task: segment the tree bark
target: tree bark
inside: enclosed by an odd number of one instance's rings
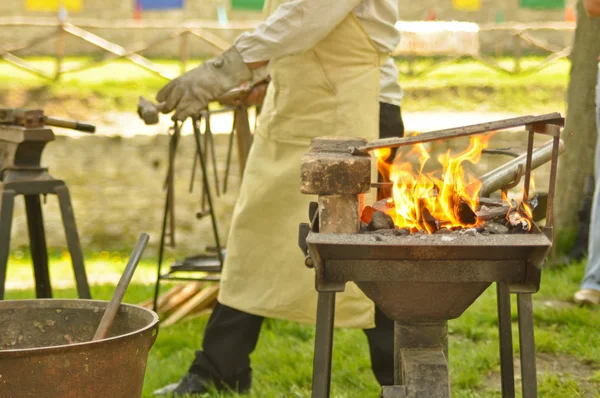
[[[600,18],[592,19],[588,18],[583,7],[583,1],[579,0],[577,6],[577,27],[575,33],[571,58],[570,79],[567,96],[567,112],[566,125],[561,137],[565,142],[566,152],[560,157],[555,204],[555,230],[558,234],[561,241],[565,242],[573,238],[578,225],[578,213],[584,197],[583,193],[584,181],[593,174],[595,146],[597,138],[597,130],[595,116],[595,90],[598,67],[598,57],[600,53]]]

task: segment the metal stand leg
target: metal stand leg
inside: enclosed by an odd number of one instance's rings
[[[30,238],[30,248],[33,264],[36,286],[36,298],[51,298],[52,295],[48,265],[47,251],[40,198],[39,195],[24,195],[25,199],[26,210],[29,234]]]
[[[511,308],[510,293],[505,283],[499,282],[496,284],[497,296],[497,303],[499,327],[500,360],[501,372],[502,398],[515,398],[513,351],[512,336],[511,313]]]
[[[79,298],[87,299],[91,299],[91,294],[87,279],[82,251],[78,234],[74,215],[68,188],[64,186],[54,189],[59,202],[65,233],[67,243],[71,258],[72,265],[77,287]]]
[[[165,201],[162,224],[159,247],[157,270],[157,277],[155,285],[153,304],[153,310],[157,312],[157,303],[160,290],[161,272],[168,225],[170,219],[171,221],[171,232],[170,234],[172,243],[174,244],[174,221],[173,216],[174,202],[173,204],[174,196],[172,192],[174,189],[174,163],[176,154],[177,144],[180,134],[180,126],[179,122],[175,122],[173,129],[173,133],[170,138],[169,147],[169,155],[167,175],[165,181],[165,186],[166,190]],[[193,168],[195,171],[195,166]]]
[[[14,204],[14,198],[15,194],[14,191],[8,190],[4,190],[0,199],[0,300],[4,299],[5,286],[7,266],[9,254],[12,220]]]
[[[534,328],[532,300],[532,295],[528,293],[517,294],[519,326],[520,354],[523,398],[533,398],[537,397],[537,386],[536,363],[535,351]]]
[[[328,398],[330,395],[330,389],[332,362],[333,335],[335,312],[335,292],[318,292],[318,299],[314,357],[313,368],[312,391],[312,398]]]

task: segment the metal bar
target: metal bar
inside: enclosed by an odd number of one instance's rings
[[[94,335],[92,339],[93,341],[105,339],[111,327],[119,309],[124,296],[139,262],[144,250],[147,245],[149,238],[148,234],[142,233],[138,239],[137,243],[129,258],[129,259],[122,275],[117,285],[110,301],[106,308]]]
[[[412,145],[417,143],[421,143],[460,137],[474,135],[499,130],[507,129],[534,123],[544,122],[551,124],[564,125],[564,119],[560,113],[552,113],[548,114],[535,116],[526,116],[496,121],[455,128],[441,130],[423,133],[415,136],[400,138],[395,137],[376,140],[361,147],[351,148],[351,153],[356,154],[361,154],[376,149],[389,147],[391,148]]]
[[[84,264],[84,260],[77,229],[69,192],[67,187],[64,185],[55,189],[58,200],[64,227],[67,244],[69,251],[73,270],[78,292],[79,298],[87,299],[91,299],[91,295],[86,273]]]
[[[180,136],[181,123],[176,122],[173,126],[173,132],[169,144],[169,150],[168,169],[166,179],[166,186],[169,208],[169,221],[168,225],[169,229],[169,247],[175,247],[176,243],[175,231],[176,227],[175,225],[176,221],[175,216],[175,200],[174,177],[175,159]]]
[[[553,228],[553,211],[554,205],[555,187],[557,175],[558,162],[558,158],[560,149],[560,143],[562,142],[559,137],[553,137],[553,143],[552,160],[549,179],[548,194],[546,214],[546,228]]]
[[[0,300],[4,299],[6,276],[10,247],[10,242],[15,192],[11,190],[3,190],[0,200]]]
[[[196,118],[192,118],[192,122],[194,131],[194,135],[202,173],[203,191],[205,191],[207,203],[209,207],[213,233],[217,250],[216,254],[222,267],[223,265],[223,255],[218,230],[217,222],[210,190],[210,185],[208,179],[206,165],[203,152],[201,148],[200,137],[201,133]]]
[[[330,394],[331,373],[332,365],[333,336],[335,312],[335,304],[336,292],[319,292],[318,296],[314,354],[313,367],[312,390],[311,398],[328,398]]]
[[[515,398],[513,351],[511,315],[511,305],[510,294],[505,282],[497,282],[496,285],[499,335],[501,377],[502,395],[503,398]]]
[[[210,144],[210,146],[205,146],[206,154],[208,157],[210,154],[210,157],[213,169],[213,174],[215,186],[215,192],[217,197],[220,197],[220,192],[218,172],[217,164],[216,151],[214,142],[214,138],[212,133],[210,121],[210,115],[205,118],[205,130],[206,142]]]
[[[534,131],[529,131],[528,144],[526,159],[525,176],[523,194],[523,200],[526,204],[529,199],[529,192],[531,177],[532,167],[533,145],[534,145],[535,133]]]
[[[528,293],[517,294],[518,314],[519,331],[522,390],[523,398],[537,398],[537,385],[536,364],[533,314],[532,295]]]
[[[153,310],[156,311],[158,307],[157,306],[158,298],[160,290],[160,286],[162,262],[164,257],[164,248],[165,244],[167,227],[168,223],[170,206],[170,193],[168,189],[168,182],[171,174],[171,161],[172,147],[170,143],[169,148],[169,163],[166,180],[167,182],[167,191],[165,195],[165,201],[162,224],[159,247],[157,266],[157,276],[154,293],[153,304]],[[171,141],[174,139],[175,133],[179,131],[179,122],[175,122],[173,127],[174,133],[171,137]]]
[[[232,129],[229,136],[227,154],[226,163],[226,167],[224,176],[223,187],[223,193],[225,194],[227,191],[228,180],[230,171],[232,155],[233,151],[233,144],[235,136],[235,131],[237,112],[234,112],[233,119]]]
[[[487,196],[496,190],[504,188],[517,178],[519,167],[526,168],[527,158],[527,153],[516,158],[493,170],[486,173],[478,178],[481,183],[481,187],[479,191],[479,196]],[[533,170],[545,164],[553,158],[553,139],[533,150],[531,168]],[[564,142],[559,138],[557,151],[560,153],[564,152],[565,148]]]
[[[36,298],[52,298],[52,292],[50,282],[50,278],[48,266],[48,259],[40,196],[38,195],[24,195],[25,201],[28,228],[30,240],[30,249],[33,265],[35,280]]]

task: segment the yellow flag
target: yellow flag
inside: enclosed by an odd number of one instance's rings
[[[454,9],[464,11],[478,11],[480,8],[480,0],[452,0],[452,2]]]
[[[82,6],[82,0],[26,0],[25,5],[26,9],[30,11],[45,11],[56,12],[59,10],[59,6],[64,6],[67,11],[72,11],[76,12],[81,10]]]

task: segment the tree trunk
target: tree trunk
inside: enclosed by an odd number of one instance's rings
[[[595,90],[598,67],[598,57],[600,53],[600,18],[592,19],[588,18],[583,7],[583,1],[579,0],[577,6],[577,24],[571,56],[571,64],[570,79],[567,96],[567,115],[566,124],[562,137],[565,143],[566,151],[560,158],[555,203],[555,231],[559,234],[558,238],[563,242],[572,241],[578,225],[578,219],[577,215],[582,203],[584,182],[588,176],[593,175],[594,157],[597,132],[595,117]]]

